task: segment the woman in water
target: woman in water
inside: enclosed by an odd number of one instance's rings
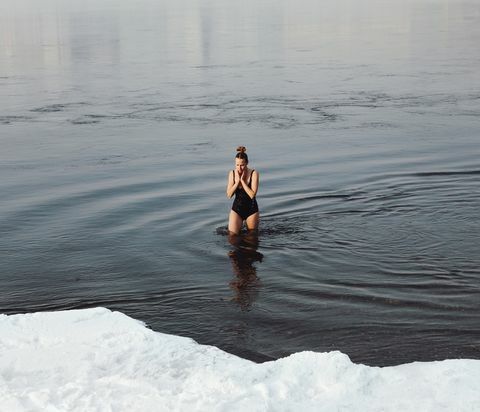
[[[227,197],[230,198],[235,194],[235,198],[230,212],[228,228],[229,232],[238,235],[242,227],[244,220],[248,230],[253,230],[258,228],[259,220],[259,212],[256,198],[259,182],[259,175],[257,171],[248,168],[248,157],[246,153],[246,148],[242,146],[237,148],[237,154],[235,158],[235,169],[229,172],[228,177],[227,192]]]

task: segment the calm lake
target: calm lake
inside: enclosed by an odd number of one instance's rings
[[[2,0],[0,10],[0,314],[105,306],[146,322],[153,330],[190,337],[260,363],[303,350],[323,351],[340,350],[357,362],[378,366],[452,358],[480,358],[480,2],[467,0],[244,0],[98,0]],[[226,227],[232,200],[225,197],[228,170],[233,169],[236,146],[246,145],[251,167],[260,172],[259,205],[262,219],[258,235],[245,233],[237,240],[228,239]]]

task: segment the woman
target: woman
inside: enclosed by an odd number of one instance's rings
[[[242,227],[244,220],[248,230],[253,230],[258,228],[259,220],[259,213],[256,198],[259,182],[259,175],[257,171],[248,168],[248,158],[245,147],[242,146],[237,148],[237,154],[235,158],[235,169],[229,172],[228,176],[227,193],[227,197],[230,198],[235,194],[235,198],[230,212],[228,228],[229,232],[238,235]]]

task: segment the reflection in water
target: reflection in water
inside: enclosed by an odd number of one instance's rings
[[[230,286],[235,294],[233,299],[239,304],[242,310],[249,310],[257,297],[260,284],[256,268],[253,263],[262,261],[263,255],[257,251],[259,244],[259,239],[257,231],[252,230],[240,235],[229,234],[229,242],[235,248],[227,254],[230,257],[235,278],[230,282]]]

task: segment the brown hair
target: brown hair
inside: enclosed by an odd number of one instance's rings
[[[242,146],[240,146],[236,148],[237,154],[235,157],[235,158],[244,159],[248,165],[248,156],[246,153],[246,147]]]

